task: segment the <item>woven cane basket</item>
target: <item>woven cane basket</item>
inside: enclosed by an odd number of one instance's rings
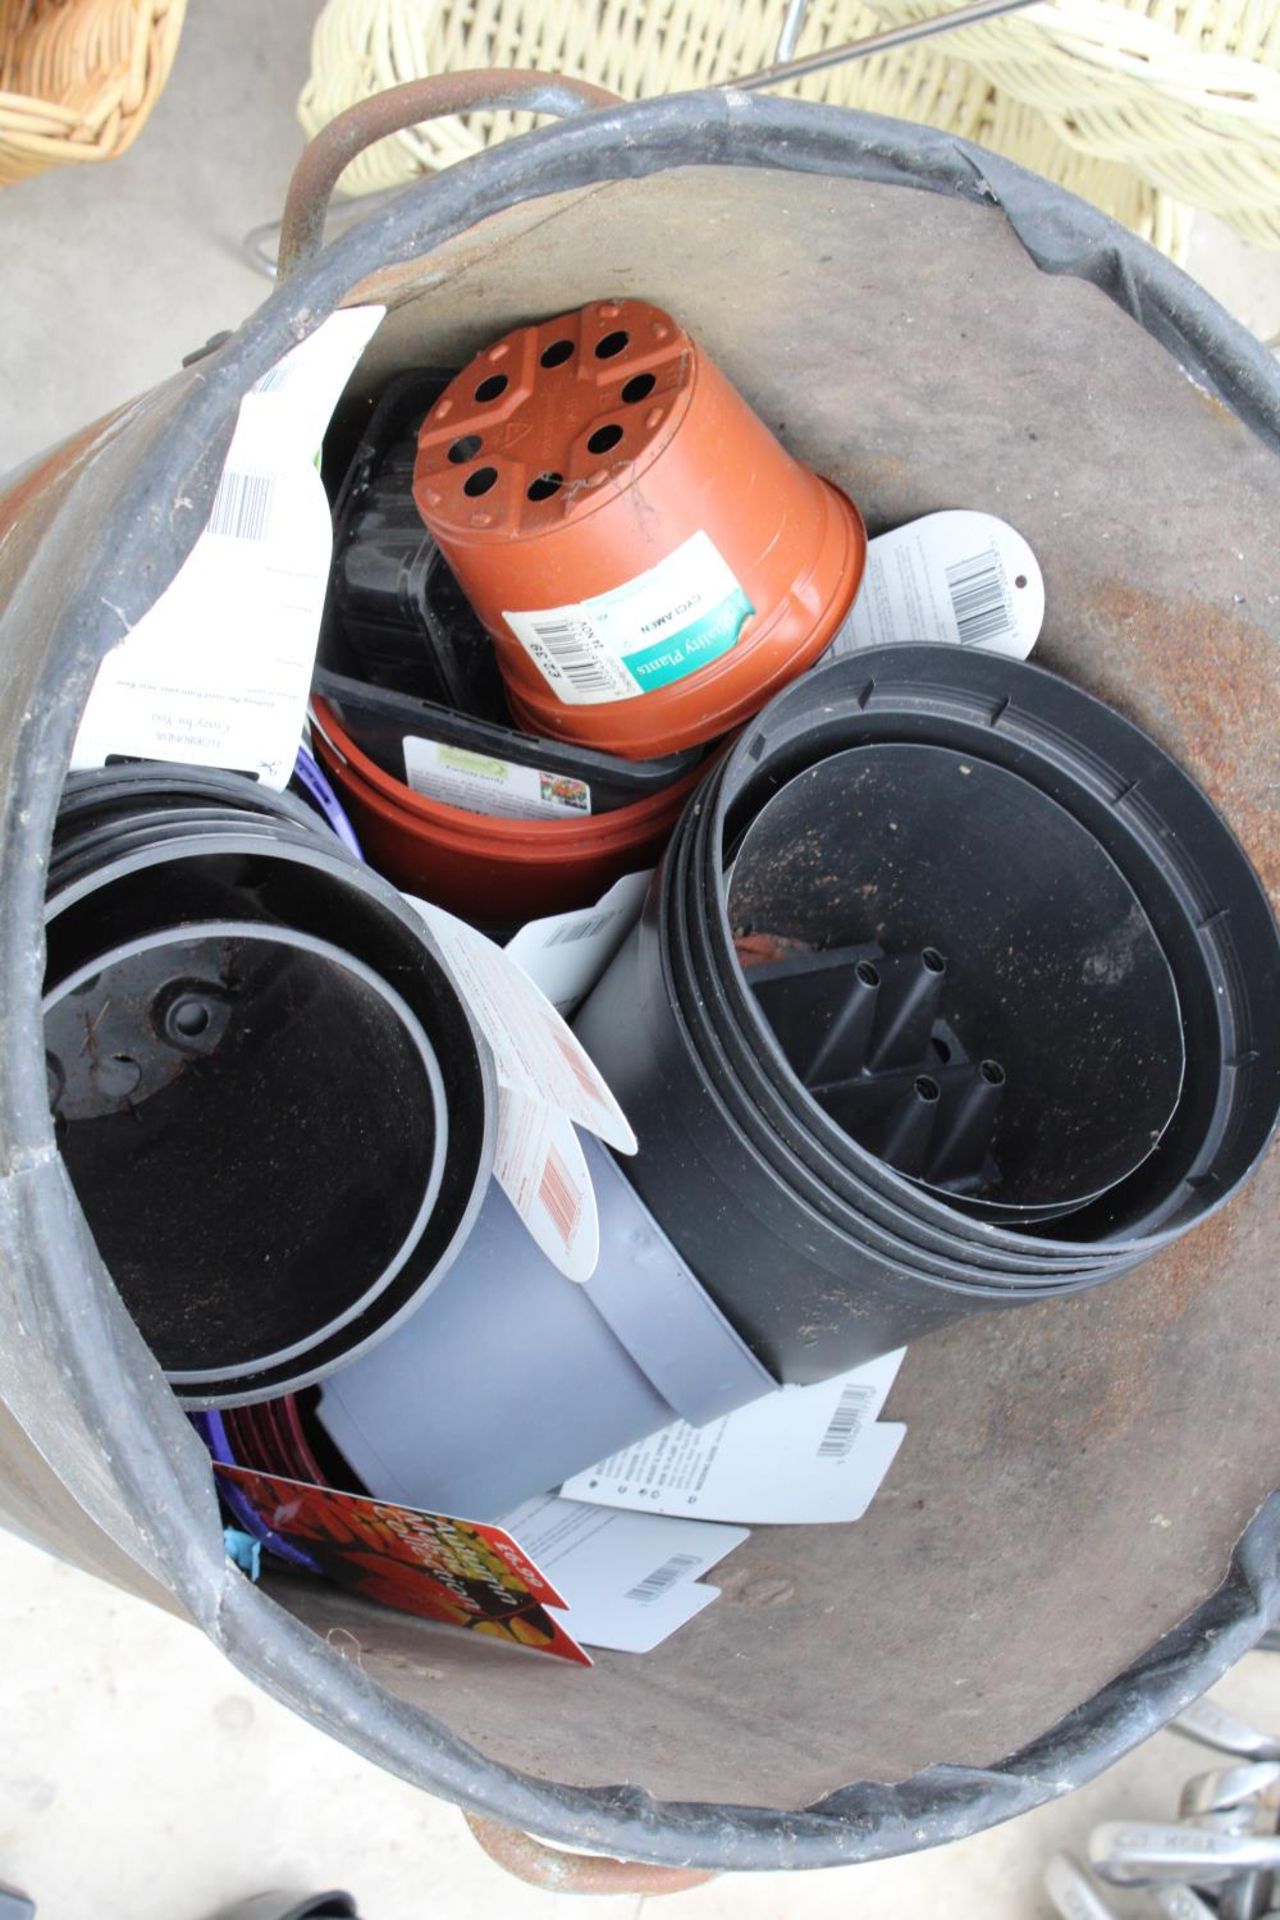
[[[187,0],[0,0],[0,185],[11,184],[65,162],[111,160],[124,151],[140,133],[169,76],[183,21]]]
[[[313,31],[311,74],[299,102],[299,117],[309,136],[347,107],[384,88],[428,74],[487,66],[525,67],[585,77],[630,98],[710,84],[758,69],[772,61],[784,10],[782,0],[326,0]],[[1190,218],[1182,205],[1120,159],[1093,153],[1081,141],[1066,138],[1038,106],[1007,93],[959,52],[972,29],[813,75],[787,89],[801,96],[933,124],[1005,154],[1099,205],[1175,257],[1183,255]],[[533,124],[527,115],[476,113],[432,122],[384,140],[360,155],[343,175],[342,192],[356,194],[394,187]],[[874,13],[860,0],[811,0],[798,50],[804,53],[874,33],[892,0],[877,0]],[[939,0],[924,0],[924,11],[941,11]],[[1005,17],[989,30],[996,35],[1011,23]]]

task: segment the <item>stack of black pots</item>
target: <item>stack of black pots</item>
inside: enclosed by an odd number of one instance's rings
[[[1270,1139],[1280,1103],[1280,941],[1267,899],[1242,850],[1208,799],[1155,742],[1088,694],[1042,669],[956,647],[902,646],[849,656],[801,678],[774,700],[705,779],[682,819],[637,928],[581,1012],[576,1027],[634,1123],[641,1149],[626,1171],[651,1212],[732,1324],[780,1381],[815,1382],[976,1311],[1068,1295],[1134,1268],[1221,1205],[1247,1177]]]

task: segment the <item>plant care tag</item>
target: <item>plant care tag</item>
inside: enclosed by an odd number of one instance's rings
[[[421,914],[444,951],[493,1050],[499,1081],[513,1091],[562,1109],[568,1117],[621,1152],[631,1154],[638,1150],[635,1135],[610,1089],[580,1043],[532,980],[505,950],[439,907],[405,894],[407,901]]]
[[[732,649],[755,608],[708,534],[700,530],[652,568],[620,586],[583,601],[540,610],[503,612],[509,628],[563,705],[592,705],[634,698],[685,678]]]
[[[566,1276],[581,1283],[590,1279],[598,1263],[600,1248],[599,1219],[592,1182],[574,1126],[562,1111],[500,1086],[498,1139],[494,1165],[495,1175],[537,1245]]]
[[[609,1088],[579,1042],[536,985],[507,952],[438,907],[404,895],[429,926],[493,1052],[500,1093],[495,1175],[539,1247],[566,1276],[581,1283],[592,1276],[599,1256],[599,1221],[593,1186],[572,1125],[578,1124],[624,1153],[636,1152],[636,1137]]]
[[[337,1585],[393,1609],[590,1667],[590,1658],[564,1628],[561,1616],[569,1603],[503,1527],[454,1518],[216,1462],[215,1473],[232,1484],[272,1535],[283,1538]]]
[[[1026,659],[1039,635],[1046,606],[1042,573],[1029,544],[1015,529],[994,516],[962,509],[932,513],[870,541],[863,583],[853,607],[825,656],[828,660],[864,648],[905,643],[953,643]]]
[[[590,1646],[637,1654],[651,1651],[718,1597],[719,1589],[702,1583],[701,1576],[750,1536],[745,1528],[645,1514],[626,1513],[548,1495],[530,1500],[502,1518],[501,1524],[552,1575],[565,1598],[575,1637]]]
[[[372,306],[336,311],[246,394],[206,527],[173,582],[101,664],[70,760],[73,769],[96,768],[116,759],[160,760],[223,768],[256,776],[273,789],[283,789],[291,776],[303,726],[332,551],[331,513],[314,459],[337,400],[386,309]]]
[[[406,735],[403,744],[407,782],[416,792],[466,811],[496,818],[532,820],[581,818],[591,815],[591,788],[586,781],[563,774],[557,774],[423,738]]]
[[[699,1429],[679,1421],[564,1483],[565,1498],[642,1511],[762,1525],[841,1523],[862,1518],[906,1434],[903,1426],[876,1419],[905,1353],[904,1348],[818,1385],[786,1387]]]
[[[621,877],[594,907],[528,922],[508,941],[505,949],[567,1020],[593,988],[640,916],[652,873],[647,872]]]

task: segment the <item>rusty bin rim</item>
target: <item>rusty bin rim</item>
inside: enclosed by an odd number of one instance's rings
[[[1,626],[28,694],[0,747],[6,802],[0,848],[0,996],[9,1033],[8,1070],[0,1080],[0,1264],[18,1276],[19,1314],[6,1339],[31,1337],[26,1314],[56,1351],[88,1432],[142,1526],[134,1558],[252,1679],[313,1724],[394,1773],[466,1808],[550,1839],[657,1864],[736,1870],[815,1868],[886,1857],[950,1841],[1019,1813],[1090,1779],[1205,1690],[1259,1638],[1279,1611],[1280,1496],[1270,1495],[1241,1538],[1226,1580],[1197,1610],[1124,1673],[1029,1746],[992,1768],[933,1766],[896,1785],[851,1784],[802,1812],[656,1801],[636,1786],[572,1788],[502,1766],[382,1689],[226,1563],[203,1453],[155,1435],[169,1417],[161,1376],[143,1360],[98,1265],[51,1142],[39,1034],[39,912],[60,778],[97,663],[175,573],[204,524],[241,393],[373,271],[421,256],[504,208],[571,189],[698,164],[829,174],[938,193],[1000,211],[1039,268],[1091,280],[1167,349],[1199,385],[1221,399],[1272,451],[1280,451],[1280,372],[1261,346],[1179,270],[1101,213],[1002,159],[926,127],[765,95],[714,90],[606,109],[502,144],[414,185],[291,277],[215,352],[122,415],[151,437],[117,497],[112,536],[61,569],[61,608],[46,634],[36,615],[59,567],[58,542],[19,586]],[[72,1490],[89,1514],[112,1511],[96,1461],[86,1458]],[[110,423],[84,451],[85,473],[112,457]]]

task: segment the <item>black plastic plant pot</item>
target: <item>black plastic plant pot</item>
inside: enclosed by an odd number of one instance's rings
[[[1016,1291],[996,1273],[938,1258],[931,1272],[905,1239],[849,1226],[818,1185],[792,1184],[723,1065],[696,1047],[665,988],[652,924],[626,944],[575,1023],[579,1036],[605,1069],[636,1127],[641,1150],[626,1166],[626,1175],[725,1317],[775,1377],[793,1385],[813,1382],[929,1334],[965,1313],[1053,1296],[1064,1289],[1059,1273],[1021,1281]]]
[[[759,1021],[755,992],[732,995],[718,970],[704,917],[682,909],[698,847],[697,835],[690,835],[677,847],[668,873],[670,911],[664,919],[668,996],[695,1041],[713,1086],[728,1086],[740,1126],[766,1160],[781,1170],[785,1180],[855,1240],[901,1264],[932,1276],[995,1285],[1064,1277],[1064,1250],[1001,1234],[981,1217],[970,1227],[959,1211],[945,1209],[941,1228],[909,1216],[892,1191],[881,1191],[876,1175],[903,1186],[894,1170],[863,1154],[867,1179],[849,1165],[848,1139],[797,1080],[768,1022]],[[1075,1251],[1074,1274],[1081,1279],[1110,1267],[1111,1257]],[[729,987],[736,985],[736,952],[730,941],[726,965]],[[742,1003],[744,1019],[737,1018],[737,1000]],[[708,824],[703,812],[698,832]]]
[[[1280,1052],[1265,1013],[1280,984],[1280,949],[1266,897],[1228,828],[1194,784],[1151,740],[1087,695],[1040,670],[959,649],[912,647],[853,657],[807,676],[778,697],[704,783],[685,814],[640,925],[579,1017],[579,1030],[630,1112],[641,1142],[628,1174],[723,1311],[783,1379],[814,1380],[976,1309],[1070,1292],[1130,1268],[1217,1206],[1246,1178],[1273,1132],[1280,1093]]]
[[[707,804],[699,825],[702,886],[698,918],[718,977],[777,1087],[847,1167],[914,1213],[985,1248],[1077,1261],[1090,1245],[1110,1258],[1130,1248],[1144,1257],[1225,1200],[1252,1171],[1275,1129],[1280,1097],[1280,1040],[1268,1009],[1280,984],[1280,940],[1265,891],[1228,826],[1188,775],[1148,736],[1085,692],[1038,668],[949,647],[901,647],[849,659],[781,695],[769,710],[771,754],[762,780],[755,730],[698,797]],[[761,807],[795,775],[845,748],[888,740],[940,745],[1009,770],[1068,809],[1111,856],[1154,929],[1173,975],[1182,1023],[1185,1072],[1177,1109],[1161,1140],[1134,1173],[1070,1220],[1070,1239],[1052,1238],[1052,1221],[1030,1238],[975,1220],[971,1224],[849,1141],[792,1073],[738,961],[742,937],[730,928],[722,882],[723,848],[736,846]]]
[[[334,508],[334,553],[321,655],[328,663],[375,686],[400,689],[463,714],[502,723],[509,718],[492,644],[462,595],[421,518],[411,493],[418,430],[426,413],[454,376],[417,368],[390,381],[372,412],[337,492]]]
[[[1098,840],[1063,807],[1019,777],[974,756],[935,746],[887,743],[848,749],[797,774],[762,808],[734,852],[726,912],[743,954],[784,928],[779,956],[747,970],[747,983],[795,1074],[842,1131],[893,1167],[950,1198],[1012,1219],[1066,1215],[1113,1188],[1154,1151],[1178,1104],[1185,1063],[1179,1006],[1169,965],[1136,896]]]
[[[50,1096],[60,1149],[91,1230],[122,1297],[184,1406],[213,1407],[260,1399],[315,1381],[389,1333],[443,1275],[472,1226],[492,1167],[493,1063],[427,930],[392,888],[358,864],[307,809],[226,775],[182,780],[166,792],[162,775],[129,772],[73,782],[55,841],[46,908],[45,1034]]]
[[[731,1113],[746,1156],[740,1171],[745,1195],[759,1197],[760,1164],[773,1169],[787,1190],[804,1201],[839,1238],[841,1245],[889,1262],[894,1271],[964,1285],[1016,1288],[1103,1276],[1113,1265],[1107,1258],[1083,1257],[1068,1270],[1060,1254],[1038,1250],[1019,1255],[991,1245],[972,1250],[958,1237],[925,1231],[873,1189],[845,1176],[835,1156],[813,1153],[802,1123],[773,1095],[770,1085],[753,1072],[747,1037],[739,1031],[727,1044],[718,1025],[707,1018],[709,1002],[679,1008],[677,1016],[690,1036],[696,1036],[696,1055],[706,1070],[706,1084],[710,1095]],[[690,948],[680,947],[691,968]],[[718,1012],[725,1013],[724,994]]]

